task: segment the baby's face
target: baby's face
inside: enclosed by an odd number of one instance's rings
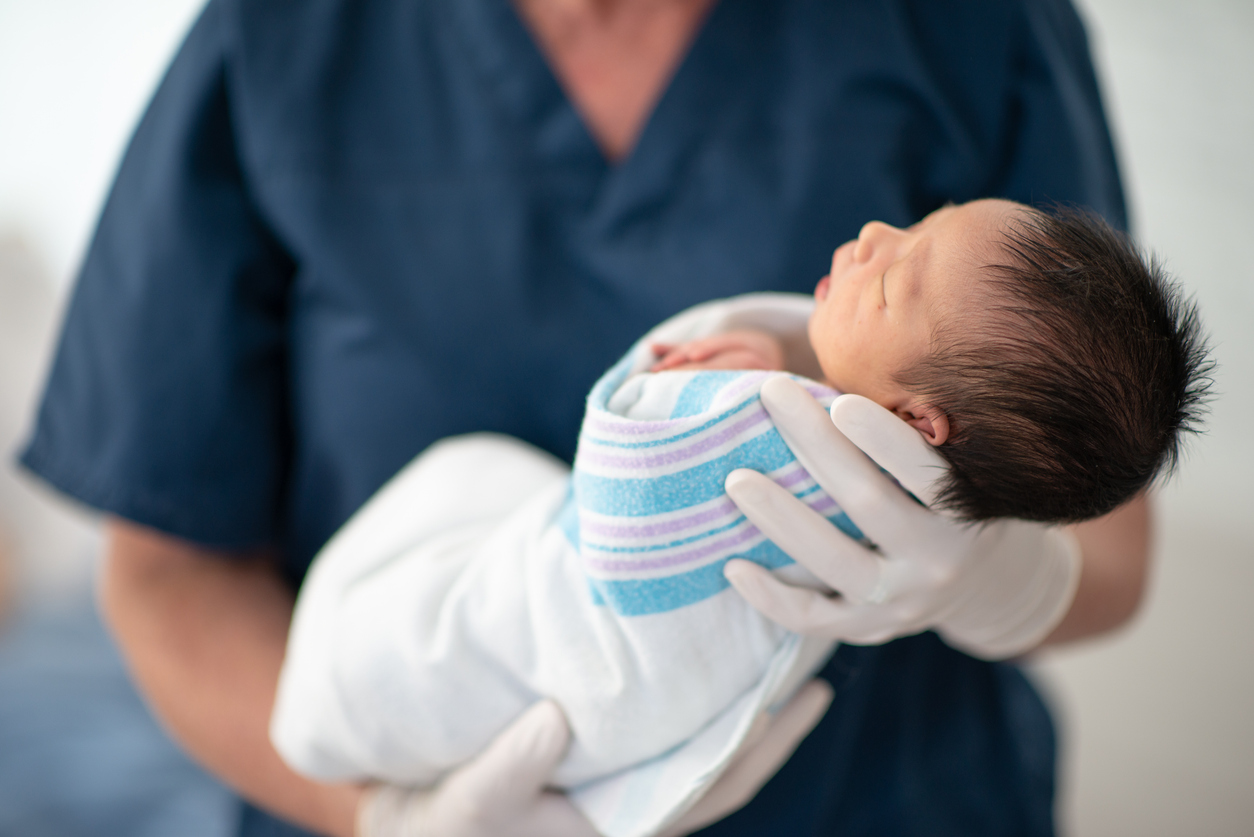
[[[826,378],[837,390],[863,395],[909,419],[918,403],[894,378],[925,357],[936,325],[945,318],[980,312],[982,280],[978,266],[998,260],[1000,241],[1007,221],[1021,206],[1002,200],[983,200],[939,209],[911,227],[901,229],[874,221],[864,226],[858,237],[835,250],[829,275],[822,278],[815,290],[816,306],[809,322],[809,338]]]

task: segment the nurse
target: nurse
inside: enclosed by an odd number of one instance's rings
[[[587,387],[646,328],[699,301],[754,290],[810,291],[836,246],[871,218],[908,225],[943,203],[987,196],[1085,204],[1123,226],[1124,202],[1082,27],[1067,0],[875,0],[823,3],[806,0],[209,0],[133,136],[81,272],[34,435],[22,461],[56,487],[111,515],[102,607],[141,690],[177,741],[245,798],[240,834],[351,834],[360,808],[368,834],[587,834],[563,797],[541,793],[545,764],[561,752],[562,721],[543,703],[455,779],[423,797],[389,790],[363,808],[360,787],[316,785],[288,771],[265,736],[295,590],[319,547],[390,475],[437,438],[480,429],[508,433],[570,459]],[[750,801],[708,834],[1052,834],[1054,732],[1041,701],[1014,665],[984,661],[1122,623],[1138,602],[1146,552],[1147,508],[1139,501],[1068,535],[1041,532],[978,544],[938,516],[914,520],[926,536],[881,539],[882,554],[860,555],[820,530],[786,544],[798,559],[850,587],[850,600],[818,600],[731,567],[730,580],[759,608],[799,630],[850,639],[821,674],[834,690],[831,708],[770,782],[766,781],[827,704],[820,686],[801,694],[701,812],[707,821]],[[876,414],[843,418],[841,427],[924,497],[927,488],[903,472],[926,467]],[[810,462],[850,456],[842,437],[783,392],[772,408]],[[914,502],[882,484],[853,517],[866,532],[890,532]],[[787,533],[796,510],[774,507],[748,477],[740,504],[766,526]],[[1042,564],[1058,569],[1043,588],[1017,570]],[[1023,606],[1035,617],[1024,631],[1005,616]]]

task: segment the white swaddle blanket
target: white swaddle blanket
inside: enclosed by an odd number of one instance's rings
[[[774,429],[756,394],[769,372],[643,372],[652,362],[652,342],[678,342],[734,328],[755,327],[777,332],[795,349],[803,346],[810,299],[791,295],[756,294],[692,308],[650,332],[597,384],[590,396],[572,477],[559,461],[514,439],[490,435],[461,437],[436,444],[393,479],[329,542],[312,567],[298,600],[271,727],[274,745],[294,769],[321,780],[373,778],[406,785],[426,785],[481,751],[491,738],[538,698],[551,696],[562,706],[573,732],[571,747],[554,779],[607,837],[644,837],[659,830],[694,802],[724,769],[758,713],[790,695],[830,654],[833,644],[799,638],[762,617],[728,587],[721,570],[729,557],[742,556],[787,573],[800,570],[740,514],[721,489],[727,473],[738,467],[759,469],[856,537],[860,535],[793,457]],[[808,380],[812,393],[826,404],[836,394]]]

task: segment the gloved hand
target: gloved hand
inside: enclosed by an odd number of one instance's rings
[[[731,584],[762,614],[796,633],[862,644],[876,644],[935,628],[950,645],[987,660],[1017,656],[1039,644],[1065,616],[1080,578],[1080,552],[1074,536],[1064,530],[1015,519],[969,524],[919,504],[875,467],[877,462],[920,500],[930,504],[947,464],[913,428],[869,399],[844,394],[833,403],[830,416],[797,384],[782,376],[764,383],[760,396],[785,441],[804,466],[872,542],[873,547],[853,541],[765,475],[741,469],[728,476],[725,487],[734,502],[765,535],[839,595],[789,586],[758,565],[742,560],[729,561],[724,572]]]
[[[539,701],[496,738],[481,754],[433,788],[418,790],[382,785],[369,789],[358,807],[356,837],[597,837],[598,833],[564,794],[544,789],[569,743],[569,728],[559,708],[551,701]],[[817,680],[805,685],[775,717],[760,716],[736,760],[710,790],[662,836],[678,837],[720,819],[746,804],[780,767],[824,714],[833,696],[829,685]]]

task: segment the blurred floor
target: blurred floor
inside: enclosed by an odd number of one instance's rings
[[[240,812],[235,798],[182,755],[157,727],[136,694],[90,600],[90,576],[100,542],[95,517],[57,497],[16,471],[10,456],[25,430],[53,335],[57,304],[52,282],[23,238],[0,233],[0,444],[5,454],[0,476],[0,837],[228,837]]]
[[[228,837],[239,816],[239,805],[232,795],[185,758],[159,731],[132,686],[89,601],[71,601],[17,612],[0,637],[0,837]]]
[[[0,630],[2,630],[4,622],[11,610],[14,596],[13,582],[11,576],[12,572],[13,560],[10,553],[9,538],[4,529],[0,527]]]

